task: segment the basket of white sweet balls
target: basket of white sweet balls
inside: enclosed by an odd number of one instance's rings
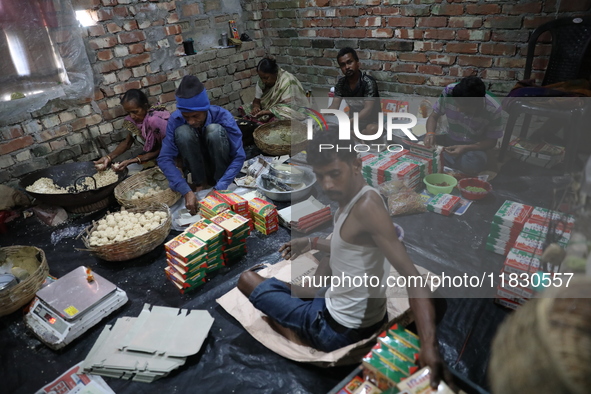
[[[123,261],[132,259],[148,253],[164,242],[170,231],[172,222],[169,207],[163,203],[158,203],[147,206],[132,208],[122,208],[120,212],[108,213],[101,219],[86,228],[80,235],[87,251],[91,252],[101,259],[109,261]]]
[[[154,203],[164,203],[170,207],[176,203],[180,198],[181,194],[171,189],[165,176],[158,166],[153,168],[142,171],[122,181],[114,190],[114,194],[118,202],[123,206],[129,208],[147,206]]]

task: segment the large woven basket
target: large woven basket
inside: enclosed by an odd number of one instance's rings
[[[306,127],[300,122],[288,120],[280,120],[259,126],[254,132],[254,140],[257,147],[267,154],[277,156],[286,155],[293,155],[301,151],[306,148],[307,140]],[[290,130],[289,134],[291,138],[282,143],[278,143],[277,134],[285,134],[285,130]]]
[[[6,252],[8,256],[15,254],[22,248],[31,248],[36,250],[37,254],[38,265],[36,269],[28,278],[14,286],[4,291],[0,292],[0,317],[9,314],[17,310],[32,300],[37,292],[41,287],[49,272],[48,265],[44,251],[40,248],[29,246],[8,246],[0,249]]]
[[[140,172],[122,181],[115,189],[114,194],[118,202],[123,206],[127,208],[136,207],[143,207],[158,203],[164,203],[170,207],[176,203],[180,198],[181,194],[170,189],[168,181],[158,166],[153,168]],[[158,186],[165,190],[160,192],[155,195],[134,200],[130,197],[139,189]]]
[[[111,244],[98,246],[91,246],[89,241],[90,235],[98,226],[98,222],[94,222],[84,230],[80,235],[86,248],[81,250],[90,251],[98,257],[107,261],[126,261],[143,255],[151,251],[164,242],[171,229],[172,221],[170,211],[167,205],[162,203],[158,203],[148,206],[131,208],[126,210],[135,213],[143,213],[147,211],[163,211],[167,213],[167,217],[164,223],[162,223],[154,229],[144,234],[123,241],[115,242]]]

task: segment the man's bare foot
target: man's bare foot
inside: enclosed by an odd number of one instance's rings
[[[311,346],[301,338],[292,330],[288,328],[282,326],[273,319],[267,316],[262,316],[262,319],[269,324],[272,329],[290,341],[303,346]]]

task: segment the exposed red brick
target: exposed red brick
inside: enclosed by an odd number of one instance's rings
[[[195,3],[190,3],[192,4],[186,4],[182,6],[182,15],[185,17],[196,15],[200,15],[199,9],[199,5]]]
[[[497,67],[508,68],[514,68],[523,69],[525,66],[526,59],[524,58],[514,58],[500,57],[502,58],[495,59],[495,66]]]
[[[112,59],[113,58],[113,54],[111,50],[102,50],[97,52],[97,59],[101,61],[107,61]]]
[[[325,37],[336,38],[340,37],[340,30],[338,29],[319,29],[321,30],[317,30],[317,36],[320,37]]]
[[[419,65],[418,68],[418,72],[422,74],[438,75],[442,75],[443,73],[443,69],[441,66],[437,65]]]
[[[176,35],[174,38],[175,43],[178,44],[182,44],[183,40],[183,39],[182,35]]]
[[[165,103],[175,101],[176,99],[174,90],[173,92],[165,93],[161,95],[159,100],[161,103]]]
[[[332,24],[333,27],[354,27],[356,26],[356,22],[354,18],[350,17],[346,18],[337,18],[333,19]]]
[[[97,25],[93,26],[89,26],[87,29],[90,36],[100,36],[105,34],[105,30],[103,25]]]
[[[388,52],[376,51],[371,53],[371,59],[374,60],[385,61],[389,61],[393,62],[397,60],[397,55],[393,52]]]
[[[109,109],[105,111],[102,111],[102,118],[107,121],[112,120],[125,115],[126,113],[124,109],[120,106],[116,106],[116,107]],[[124,92],[128,90],[127,88]]]
[[[459,4],[440,4],[433,6],[432,13],[435,15],[448,15],[450,16],[461,15],[465,12],[464,11],[463,5]]]
[[[77,131],[82,129],[86,127],[86,118],[78,118],[70,123],[71,128],[72,126],[72,131]]]
[[[453,64],[456,60],[456,56],[450,55],[431,54],[430,56],[429,54],[429,62],[434,64],[449,65]]]
[[[128,46],[129,53],[132,54],[139,54],[145,52],[145,47],[144,43],[138,43],[136,44],[132,44]]]
[[[493,59],[491,57],[479,56],[460,55],[458,58],[458,65],[463,66],[488,67],[491,67]]]
[[[383,7],[370,7],[365,9],[366,13],[369,15],[380,15],[384,16],[391,15],[401,15],[401,9],[397,7],[390,7],[392,6],[385,7],[381,6]]]
[[[396,29],[395,32],[395,36],[396,38],[405,39],[413,39],[418,40],[423,38],[424,34],[424,30],[414,29]]]
[[[412,73],[416,72],[416,70],[417,66],[415,64],[401,63],[387,63],[385,66],[385,70],[395,72]]]
[[[146,53],[130,57],[125,59],[124,62],[125,67],[129,68],[138,66],[138,65],[150,62],[151,58],[151,54],[149,53]]]
[[[7,139],[12,139],[20,137],[24,135],[24,133],[21,126],[19,125],[12,125],[14,126],[9,126],[3,129],[2,134],[3,138],[9,140]]]
[[[114,15],[121,17],[127,17],[128,15],[128,10],[126,6],[116,6],[118,7],[114,7],[113,10]]]
[[[497,14],[501,12],[501,7],[496,4],[467,4],[466,7],[466,13],[470,15],[486,15]]]
[[[537,1],[535,2],[515,4],[509,4],[503,5],[502,10],[503,14],[516,15],[520,15],[528,13],[539,13],[542,8],[542,2]]]
[[[457,30],[456,35],[457,40],[466,41],[480,41],[482,42],[489,41],[491,36],[491,31],[483,29],[471,29],[469,30]]]
[[[441,51],[443,48],[443,43],[439,42],[420,41],[416,41],[414,44],[414,50],[417,51]]]
[[[424,84],[426,80],[426,78],[420,75],[414,75],[398,74],[397,77],[398,82],[402,83],[413,84]]]
[[[310,3],[311,3],[310,6],[323,7],[325,7],[329,5],[329,0],[311,0]]]
[[[448,43],[446,46],[446,52],[451,53],[478,53],[478,44],[476,43]]]
[[[480,52],[485,55],[494,55],[513,56],[516,51],[516,44],[510,44],[494,43],[496,44],[488,43],[482,43],[480,47]]]
[[[100,23],[100,21],[104,21],[111,20],[113,17],[113,9],[111,8],[102,8],[97,11],[97,18]]]
[[[535,58],[533,59],[532,68],[534,70],[544,70],[547,68],[548,62],[548,58]]]
[[[69,133],[69,129],[68,125],[62,125],[57,127],[50,130],[47,130],[43,131],[37,135],[37,139],[40,143],[41,142],[47,141],[58,137],[66,135]]]
[[[429,30],[425,30],[423,37],[426,39],[447,40],[453,40],[455,37],[455,30],[433,29]]]
[[[418,62],[423,63],[427,62],[427,58],[425,54],[423,53],[400,53],[398,57],[399,61],[410,62]]]
[[[125,44],[133,43],[143,41],[146,39],[145,35],[143,31],[134,31],[132,32],[124,32],[119,34],[118,37],[120,43]]]
[[[106,26],[109,33],[114,33],[121,32],[123,29],[115,23],[108,23]]]
[[[7,154],[24,148],[33,144],[34,140],[32,136],[26,136],[17,138],[5,143],[0,143],[0,155]]]
[[[358,21],[358,26],[367,27],[377,27],[382,26],[382,18],[379,16],[375,17],[374,16],[370,17],[360,17]]]
[[[171,25],[173,26],[168,26],[164,27],[164,31],[166,35],[174,35],[179,34],[181,33],[181,29],[180,25]]]
[[[351,6],[354,5],[355,1],[356,0],[330,0],[330,6],[335,7]]]
[[[417,26],[420,27],[443,27],[447,26],[447,18],[445,17],[422,17],[417,19]]]
[[[516,78],[516,71],[512,70],[503,70],[485,69],[482,73],[482,77],[486,79],[491,79],[508,81],[512,80]]]
[[[499,29],[517,29],[521,27],[522,20],[522,16],[494,16],[490,17],[487,17],[484,22],[484,27],[488,28]]]
[[[115,36],[105,37],[96,38],[89,40],[89,47],[94,50],[113,47],[118,44],[117,43],[117,39]]]
[[[136,20],[132,20],[130,21],[125,21],[123,25],[123,28],[127,31],[135,30],[139,28],[138,24]]]
[[[387,26],[394,27],[414,27],[415,25],[415,18],[411,17],[389,17],[387,22]]]
[[[365,30],[363,29],[345,29],[341,31],[341,36],[344,38],[361,38],[365,37]]]
[[[121,69],[123,67],[122,63],[119,59],[115,59],[110,61],[100,63],[95,65],[94,67],[96,71],[102,74],[102,73],[106,73]]]
[[[476,76],[477,74],[477,69],[472,68],[468,67],[453,67],[449,68],[449,75],[455,77],[461,77]]]
[[[482,17],[450,17],[448,23],[448,27],[455,28],[478,28],[482,26]]]
[[[366,37],[379,38],[389,38],[393,37],[394,33],[395,32],[391,29],[387,28],[380,28],[376,29],[368,30],[367,31]]]

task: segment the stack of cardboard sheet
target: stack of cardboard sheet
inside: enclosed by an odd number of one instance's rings
[[[266,235],[270,234],[278,230],[278,216],[276,206],[260,198],[254,198],[249,201],[249,211],[251,219],[253,220],[255,229],[260,232]]]
[[[226,246],[222,255],[225,265],[228,265],[241,259],[247,252],[246,239],[250,233],[250,220],[232,211],[226,211],[212,218],[211,220],[224,230],[225,236],[224,241]]]
[[[410,154],[414,156],[420,157],[431,161],[431,173],[442,173],[444,165],[443,154],[443,147],[439,146],[434,147],[430,148],[425,147],[424,144],[407,141],[404,142],[409,146]]]
[[[166,275],[181,293],[195,289],[205,283],[205,278],[207,274],[219,269],[225,265],[223,252],[226,247],[225,230],[208,219],[202,219],[192,225],[184,232],[165,244],[165,248],[167,255],[167,266],[165,270]]]
[[[307,233],[327,222],[332,220],[332,215],[329,206],[323,204],[312,196],[309,197],[309,198],[301,202],[278,211],[279,219],[280,223],[289,229],[292,229],[303,233]]]
[[[544,142],[538,142],[523,140],[519,138],[510,141],[509,148],[512,156],[524,162],[547,168],[551,168],[563,160],[565,153],[565,148],[560,146],[555,145]]]
[[[367,183],[371,186],[376,186],[392,180],[401,180],[408,188],[416,188],[426,174],[431,173],[432,160],[410,154],[409,150],[404,150],[397,152],[384,152],[380,154],[372,153],[367,153],[361,156],[362,162],[362,174]]]
[[[183,365],[188,357],[197,353],[200,349],[212,325],[214,320],[207,311],[191,310],[173,308],[153,306],[146,304],[138,317],[127,317],[119,318],[114,325],[107,325],[102,332],[82,364],[83,372],[97,375],[134,380],[148,383],[167,375],[173,370]]]
[[[498,254],[507,255],[513,246],[531,213],[534,207],[507,200],[506,200],[495,214],[491,225],[491,229],[487,239],[486,250],[492,251]]]
[[[199,201],[201,215],[206,218],[209,219],[214,216],[229,209],[230,208],[228,204],[214,196],[211,195],[204,198],[203,200]]]
[[[535,290],[518,285],[526,283],[526,278],[532,278],[532,274],[536,273],[541,270],[550,273],[558,272],[559,266],[542,266],[541,257],[548,242],[555,242],[563,248],[567,246],[574,223],[574,217],[539,207],[534,207],[507,255],[502,271],[505,279],[498,287],[495,302],[508,308],[515,309],[524,303],[535,295]]]

